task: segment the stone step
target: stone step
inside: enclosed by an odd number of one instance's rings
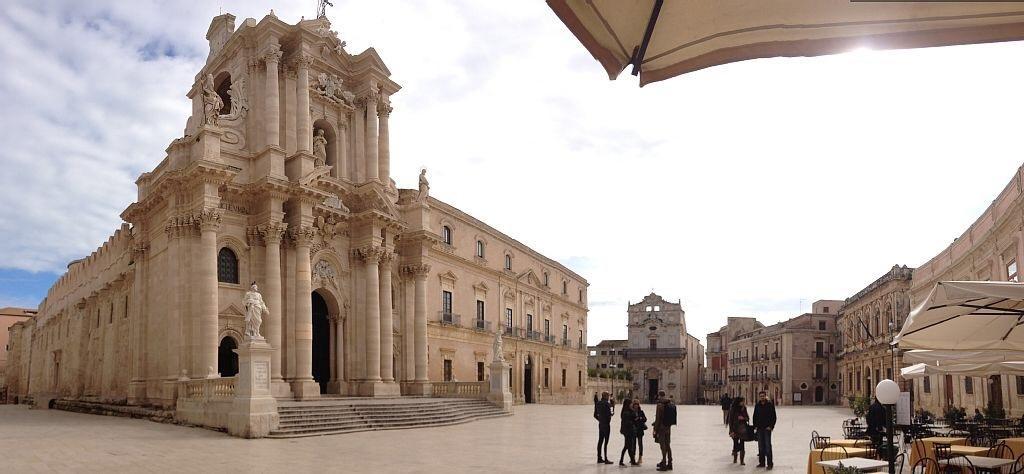
[[[272,431],[268,436],[270,438],[288,438],[343,434],[363,431],[382,430],[445,426],[461,424],[483,419],[510,416],[510,413],[501,412],[488,415],[466,417],[431,423],[424,423],[413,421],[407,423],[372,426],[354,427],[340,427],[336,429],[324,428],[297,429],[279,430]]]
[[[283,424],[300,424],[306,422],[315,422],[327,420],[336,421],[371,421],[383,423],[395,420],[418,419],[442,419],[463,416],[469,416],[495,414],[499,414],[504,413],[498,409],[476,409],[474,410],[465,410],[453,413],[422,414],[412,417],[404,415],[364,415],[346,414],[342,416],[329,414],[291,415],[280,415],[280,422]]]
[[[497,412],[484,412],[426,417],[408,418],[404,417],[398,418],[351,418],[345,419],[327,418],[311,419],[289,420],[281,420],[280,425],[282,429],[287,428],[313,426],[327,424],[364,424],[386,426],[407,423],[426,423],[443,422],[449,420],[499,415],[505,414],[498,410]]]

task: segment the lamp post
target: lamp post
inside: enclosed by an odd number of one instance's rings
[[[889,465],[889,473],[895,473],[895,453],[893,447],[893,417],[892,408],[896,403],[900,393],[899,386],[893,380],[885,379],[878,383],[875,389],[875,396],[880,403],[886,406],[886,413],[887,417],[886,432],[887,441],[886,450],[886,455]]]

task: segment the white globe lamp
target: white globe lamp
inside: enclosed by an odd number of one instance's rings
[[[886,417],[887,421],[886,425],[887,442],[886,451],[889,464],[889,472],[894,474],[895,470],[894,463],[895,449],[893,449],[893,440],[892,411],[891,406],[896,404],[900,394],[900,389],[897,383],[888,379],[884,379],[877,384],[875,390],[875,395],[879,403],[886,405]]]

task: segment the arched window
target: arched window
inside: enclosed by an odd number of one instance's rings
[[[452,245],[453,240],[452,235],[452,229],[448,226],[442,226],[442,240],[445,244]]]
[[[512,270],[512,256],[506,253],[505,258],[505,267],[503,267],[507,270]]]
[[[231,249],[225,247],[220,249],[218,256],[218,282],[239,284],[238,264],[238,260],[235,254]]]
[[[227,336],[220,341],[218,348],[218,371],[222,377],[232,377],[237,375],[238,371],[238,355],[233,351],[238,348],[237,343],[233,337]]]
[[[477,240],[476,243],[476,256],[480,258],[484,258],[485,253],[484,252],[484,244],[482,240]]]

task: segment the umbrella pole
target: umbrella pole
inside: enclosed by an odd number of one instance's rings
[[[632,68],[631,75],[635,76],[639,74],[642,62],[645,56],[647,48],[662,7],[663,0],[656,0],[647,26],[642,40],[640,45],[634,49],[633,55],[631,59]]]

